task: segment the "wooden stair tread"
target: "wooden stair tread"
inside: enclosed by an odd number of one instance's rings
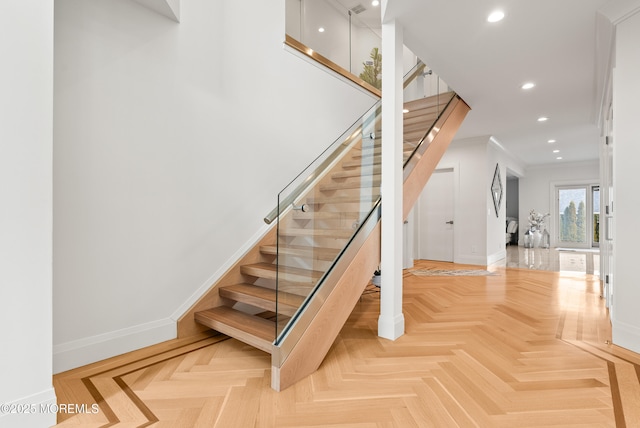
[[[379,178],[373,180],[365,178],[366,179],[357,180],[353,180],[346,182],[337,182],[325,184],[320,186],[320,191],[330,191],[352,189],[364,188],[379,187],[381,183],[381,179]]]
[[[349,220],[347,219],[357,220],[361,218],[367,214],[365,213],[354,212],[336,211],[326,211],[313,211],[305,212],[297,211],[293,212],[292,217],[295,220],[323,220],[340,219]]]
[[[405,125],[403,129],[403,134],[405,134],[415,132],[421,132],[426,133],[433,124],[435,119],[434,117],[434,120],[428,120],[423,121],[410,125]]]
[[[307,203],[311,205],[322,204],[329,204],[354,203],[371,202],[372,205],[378,198],[380,194],[372,195],[374,194],[366,195],[362,195],[359,194],[355,195],[338,196],[324,197],[313,197],[307,198]],[[376,193],[380,193],[378,189]]]
[[[301,237],[319,237],[342,238],[350,238],[353,233],[353,229],[329,229],[321,228],[307,229],[286,227],[280,229],[279,234],[280,236]]]
[[[415,148],[415,144],[410,144],[406,143],[408,144],[403,144],[403,151],[404,153],[411,152]],[[354,161],[358,159],[370,158],[371,156],[368,154],[355,154],[351,156]],[[379,154],[377,153],[372,157],[375,157],[375,159],[381,159]]]
[[[195,313],[195,319],[199,323],[257,348],[271,354],[273,351],[273,342],[275,338],[276,325],[275,322],[256,316],[247,314],[226,306],[220,306]]]
[[[357,169],[352,169],[350,170],[345,170],[332,173],[331,176],[334,179],[339,179],[353,177],[358,177],[362,175],[361,171]],[[369,176],[381,176],[381,165],[375,165],[372,170]]]
[[[380,154],[381,152],[381,146],[377,145],[379,146],[374,147],[356,148],[352,149],[353,155],[353,157],[361,157],[362,155],[366,155],[372,153],[376,154]],[[404,143],[403,146],[403,150],[410,150],[414,147],[416,147],[412,144],[408,143]]]
[[[303,302],[305,298],[298,295],[263,287],[251,284],[245,284],[243,283],[226,286],[220,288],[220,296],[240,302],[246,303],[269,311],[276,312],[276,299],[277,301],[277,312],[292,317]]]
[[[310,284],[314,283],[321,278],[324,272],[292,267],[284,267],[280,266],[279,279],[284,281],[288,281],[296,283]],[[240,271],[244,274],[261,278],[272,279],[276,279],[277,268],[275,264],[262,263],[243,265]]]
[[[346,169],[350,169],[357,168],[362,166],[381,165],[381,156],[374,157],[370,157],[355,161],[347,161],[342,164],[342,168]]]
[[[421,138],[424,137],[427,132],[427,130],[423,130],[419,131],[416,131],[404,134],[404,139],[408,141],[412,141],[413,142],[418,143]]]
[[[430,108],[422,109],[417,109],[405,114],[403,118],[403,126],[412,125],[416,123],[425,122],[430,121],[431,122],[435,121],[442,111],[443,106],[438,106]]]
[[[450,101],[454,94],[453,92],[446,92],[438,95],[428,97],[420,98],[419,99],[406,102],[403,104],[404,108],[410,111],[415,110],[441,105],[443,110],[449,101]]]
[[[364,152],[354,153],[351,157],[354,159],[381,159],[382,155],[381,151],[379,152],[375,151],[377,152]]]
[[[281,254],[319,260],[332,261],[336,258],[340,251],[337,249],[321,247],[299,246],[285,246],[281,245],[279,249],[280,253]],[[276,255],[278,250],[275,245],[260,246],[261,253],[271,255]]]

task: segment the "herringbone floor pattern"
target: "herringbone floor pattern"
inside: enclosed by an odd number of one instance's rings
[[[270,356],[225,336],[202,336],[189,340],[177,340],[55,376],[54,382],[60,403],[98,403],[101,411],[96,414],[59,415],[59,427],[226,427],[542,427],[640,427],[640,356],[608,344],[610,329],[596,276],[563,276],[563,273],[497,268],[499,276],[416,277],[406,270],[404,277],[404,313],[407,333],[394,342],[376,337],[379,293],[365,293],[318,372],[279,394],[270,389]],[[459,265],[418,262],[416,268],[467,268]]]

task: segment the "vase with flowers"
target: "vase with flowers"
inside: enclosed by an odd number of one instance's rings
[[[540,247],[542,243],[543,237],[543,233],[546,232],[545,219],[551,214],[549,213],[544,214],[538,213],[533,208],[530,212],[528,219],[529,225],[529,233],[532,238],[533,242],[533,247]],[[545,248],[548,248],[548,243],[547,243]]]

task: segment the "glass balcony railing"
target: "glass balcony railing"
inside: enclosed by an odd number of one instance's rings
[[[381,41],[380,8],[369,3],[365,6],[359,4],[350,9],[346,7],[338,0],[286,0],[286,34],[339,66],[345,70],[370,84],[375,88],[380,89],[379,73],[381,64]]]

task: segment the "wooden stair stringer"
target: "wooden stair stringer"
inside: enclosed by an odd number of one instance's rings
[[[352,260],[332,291],[326,299],[288,356],[279,367],[273,363],[279,357],[275,354],[279,349],[275,347],[272,359],[272,388],[278,391],[282,391],[300,380],[316,371],[324,359],[346,321],[362,294],[372,275],[380,262],[380,220],[375,227]]]
[[[428,180],[440,161],[445,152],[470,109],[470,108],[463,100],[456,96],[451,102],[434,128],[440,128],[437,133],[428,135],[423,144],[427,144],[426,148],[420,153],[410,174],[404,179],[403,190],[403,219],[406,219],[425,186]]]

